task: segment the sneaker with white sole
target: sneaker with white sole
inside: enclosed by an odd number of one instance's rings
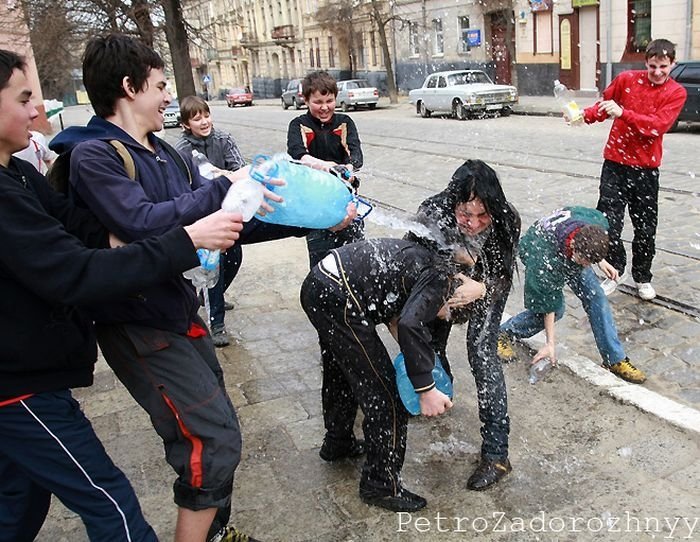
[[[623,274],[619,276],[617,280],[607,278],[601,282],[601,287],[606,296],[608,296],[614,292],[619,285],[625,282],[628,277],[628,273],[624,272]]]
[[[656,294],[655,290],[649,281],[645,283],[635,283],[638,290],[638,294],[641,299],[646,300],[650,300],[655,298]]]

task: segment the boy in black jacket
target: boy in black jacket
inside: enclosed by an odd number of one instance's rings
[[[14,53],[0,49],[0,177],[4,197],[0,198],[0,235],[4,244],[0,259],[0,325],[2,346],[0,359],[0,542],[34,540],[46,516],[52,493],[84,520],[90,541],[156,541],[156,535],[144,519],[134,492],[124,474],[112,463],[68,388],[91,386],[97,353],[93,323],[79,306],[120,297],[162,281],[198,264],[195,247],[224,248],[231,246],[241,230],[240,216],[218,213],[184,228],[177,228],[161,236],[113,250],[90,250],[86,246],[106,248],[113,239],[91,213],[74,207],[66,198],[52,191],[44,178],[28,163],[10,156],[29,142],[29,126],[38,113],[32,104],[24,60]]]

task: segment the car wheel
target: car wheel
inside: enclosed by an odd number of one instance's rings
[[[511,115],[512,111],[511,107],[507,106],[505,107],[503,107],[500,111],[500,115],[503,117],[507,117]]]
[[[375,103],[372,103],[368,104],[368,106],[370,110],[374,110],[376,108],[377,104]]]
[[[283,97],[281,100],[283,109],[286,110],[287,110],[289,106],[288,105],[284,100]]]
[[[467,119],[467,115],[464,107],[460,99],[454,99],[452,106],[453,116],[458,120],[462,121]]]
[[[345,102],[341,102],[340,107],[343,112],[347,112],[349,108],[347,104]]]
[[[293,101],[294,108],[297,110],[301,109],[301,105],[297,102],[296,98],[294,98]]]
[[[227,106],[230,108],[234,106],[233,105],[231,102],[227,102]]]
[[[431,111],[427,109],[424,103],[425,102],[420,102],[419,105],[419,112],[422,118],[427,118],[431,116]]]

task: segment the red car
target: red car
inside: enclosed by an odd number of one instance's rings
[[[234,88],[229,91],[226,96],[226,99],[228,107],[233,107],[236,105],[253,106],[253,95],[247,87],[245,88]]]

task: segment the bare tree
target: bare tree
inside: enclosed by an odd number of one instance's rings
[[[354,74],[355,66],[353,55],[355,37],[353,13],[357,13],[358,3],[356,0],[341,0],[327,2],[320,6],[315,16],[315,18],[321,28],[331,32],[338,41],[341,58],[341,69],[346,67],[351,73],[351,78]]]
[[[399,18],[394,16],[391,9],[391,1],[381,0],[371,0],[370,5],[370,12],[369,16],[376,26],[378,31],[380,44],[385,61],[387,86],[390,99],[390,103],[394,104],[398,103],[398,94],[392,66],[392,58],[390,53],[386,29],[387,25],[392,21]]]
[[[181,98],[195,94],[195,88],[191,65],[191,61],[188,43],[188,33],[185,24],[180,0],[161,0],[161,4],[165,14],[165,31],[170,51],[175,82],[178,96]]]

